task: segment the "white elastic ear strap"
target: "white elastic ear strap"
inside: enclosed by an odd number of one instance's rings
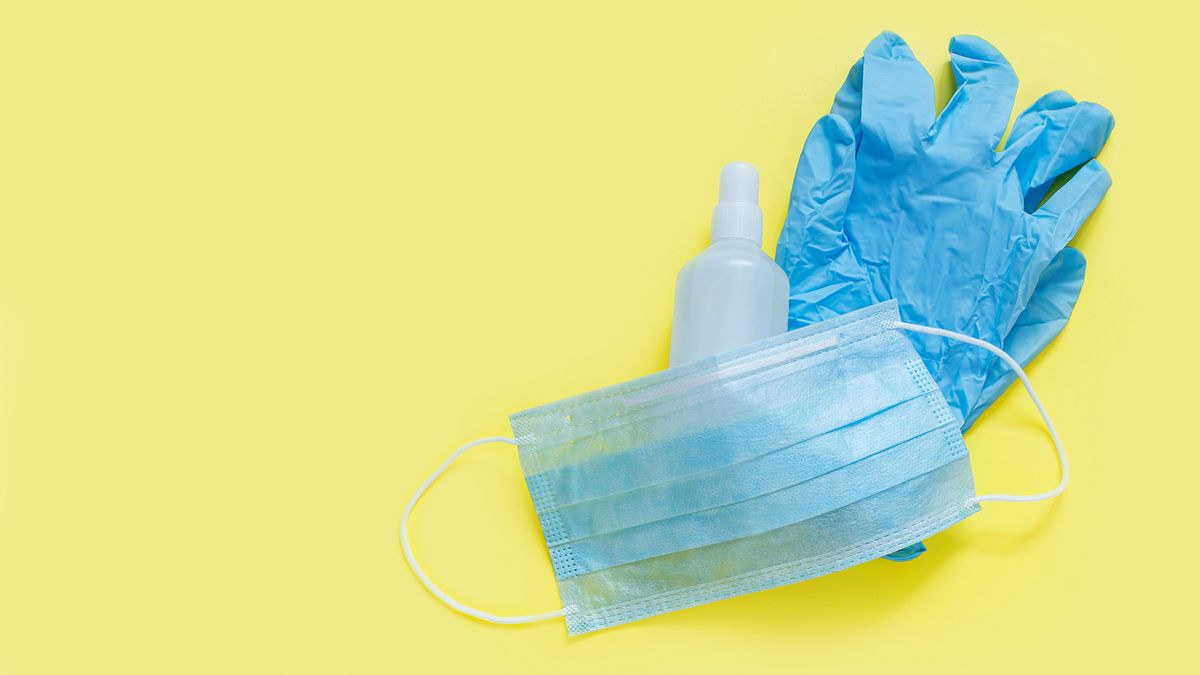
[[[400,537],[403,551],[409,565],[422,584],[436,597],[455,610],[467,615],[498,624],[522,624],[552,619],[566,615],[564,609],[534,615],[518,616],[500,616],[467,606],[451,598],[431,581],[414,557],[408,537],[408,520],[417,503],[426,491],[448,468],[457,459],[467,451],[478,445],[495,442],[516,445],[515,439],[506,437],[486,437],[469,442],[453,452],[417,489],[404,510],[400,528]]]
[[[1020,380],[1036,407],[1042,418],[1055,447],[1060,465],[1061,479],[1057,486],[1050,490],[1039,494],[1027,495],[994,494],[977,496],[967,501],[972,504],[987,501],[1029,502],[1045,500],[1056,497],[1064,491],[1069,481],[1069,464],[1062,444],[1054,425],[1021,366],[1008,354],[999,348],[982,340],[957,332],[898,321],[894,326],[910,331],[948,338],[966,343],[986,350],[996,355],[1010,367]]]

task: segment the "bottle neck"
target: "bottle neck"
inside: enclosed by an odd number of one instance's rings
[[[711,240],[715,242],[722,239],[735,238],[744,239],[752,242],[759,247],[762,243],[762,212],[758,205],[750,202],[736,202],[731,201],[718,203],[713,211]]]

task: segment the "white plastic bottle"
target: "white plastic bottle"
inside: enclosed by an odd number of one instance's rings
[[[713,211],[711,245],[684,266],[677,277],[669,366],[677,366],[729,349],[785,332],[790,288],[787,276],[762,249],[762,212],[758,205],[758,172],[750,163],[736,162],[723,167],[720,179],[719,202]]]

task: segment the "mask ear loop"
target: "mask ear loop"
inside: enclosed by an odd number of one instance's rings
[[[495,442],[516,445],[516,441],[511,438],[499,436],[481,438],[470,442],[455,450],[417,489],[405,508],[400,525],[400,538],[404,554],[411,569],[425,587],[442,602],[458,612],[486,621],[499,624],[517,624],[537,622],[565,616],[566,608],[544,613],[521,616],[498,616],[463,604],[453,599],[433,583],[415,559],[408,537],[408,520],[417,503],[426,491],[449,467],[458,458],[467,451],[478,445]]]
[[[989,351],[1005,362],[1019,378],[1042,418],[1055,447],[1060,465],[1061,479],[1057,486],[1050,490],[1039,494],[1027,495],[992,494],[973,497],[967,503],[976,504],[986,501],[1031,502],[1046,500],[1059,496],[1065,489],[1069,480],[1069,464],[1061,441],[1054,425],[1021,366],[1008,354],[1001,349],[985,341],[960,333],[943,329],[896,321],[895,327],[915,332],[948,338],[969,344]]]

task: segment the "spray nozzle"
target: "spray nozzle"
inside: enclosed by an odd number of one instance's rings
[[[713,211],[712,232],[712,241],[729,237],[739,237],[751,240],[760,246],[762,241],[762,212],[758,205],[758,195],[759,181],[758,173],[754,166],[745,162],[733,162],[723,167],[720,177],[719,202]]]

